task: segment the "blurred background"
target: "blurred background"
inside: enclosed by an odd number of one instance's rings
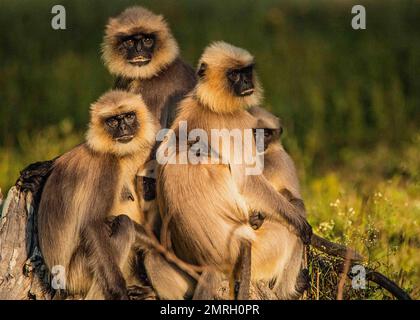
[[[188,0],[118,1],[90,0],[54,1],[2,0],[0,14],[0,160],[0,187],[4,195],[17,178],[20,170],[31,162],[53,158],[81,142],[87,125],[89,104],[112,85],[113,80],[103,65],[100,56],[100,45],[106,20],[131,5],[142,5],[166,17],[187,61],[195,65],[204,47],[211,41],[222,39],[249,50],[256,56],[257,68],[265,90],[265,107],[282,118],[285,130],[282,140],[297,164],[310,220],[316,232],[333,240],[354,246],[366,256],[369,264],[390,277],[410,292],[414,298],[420,299],[420,27],[420,0],[372,1],[295,1],[247,0],[200,1]],[[51,29],[51,9],[57,3],[66,7],[67,30]],[[367,15],[367,30],[353,30],[351,8],[357,4],[365,5]],[[372,299],[389,299],[386,292],[370,287],[366,290],[349,291],[349,297]],[[318,298],[332,298],[318,293]]]

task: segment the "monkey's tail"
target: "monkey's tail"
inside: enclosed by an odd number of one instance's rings
[[[329,255],[349,260],[350,266],[353,266],[360,262],[364,260],[363,256],[353,249],[347,247],[343,245],[331,242],[313,233],[311,241],[311,246]],[[386,277],[386,276],[378,272],[368,268],[366,268],[366,279],[370,281],[374,282],[381,287],[385,289],[393,295],[400,300],[411,300],[410,294],[408,294],[394,282]],[[351,279],[353,278],[353,274],[347,272],[347,276]]]

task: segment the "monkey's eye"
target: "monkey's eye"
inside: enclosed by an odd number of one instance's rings
[[[154,41],[153,39],[149,37],[145,37],[143,40],[143,43],[145,46],[150,48],[153,45]]]
[[[268,138],[268,137],[272,136],[272,132],[267,130],[264,130],[264,137]]]
[[[125,117],[127,121],[131,123],[132,122],[133,122],[135,118],[135,114],[133,113],[128,113]]]
[[[116,128],[118,125],[118,121],[114,118],[109,118],[111,119],[107,119],[106,122],[108,126],[112,128]]]
[[[124,46],[128,48],[131,47],[133,47],[134,43],[134,41],[130,39],[128,41],[127,39],[124,43]]]
[[[228,75],[229,79],[234,82],[238,82],[240,79],[240,73],[237,71],[231,71]]]

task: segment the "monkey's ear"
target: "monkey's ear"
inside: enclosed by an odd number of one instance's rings
[[[284,131],[283,122],[280,118],[277,117],[279,126],[279,136],[280,136],[282,135]]]
[[[197,76],[201,79],[205,76],[205,72],[207,68],[207,64],[205,63],[201,63],[201,64],[198,69],[197,72]]]

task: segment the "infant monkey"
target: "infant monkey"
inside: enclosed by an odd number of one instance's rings
[[[258,119],[256,128],[253,128],[254,137],[258,129],[264,130],[264,167],[263,174],[275,188],[275,189],[290,201],[293,205],[297,206],[303,211],[305,210],[303,201],[300,192],[300,188],[296,170],[292,159],[284,149],[280,141],[280,137],[283,132],[283,128],[281,124],[280,119],[264,109],[257,107],[253,107],[249,109],[249,113]],[[250,214],[250,224],[254,229],[258,229],[262,224],[265,218],[265,214],[261,212],[254,212]]]
[[[253,107],[249,109],[251,115],[258,119],[257,126],[253,131],[255,137],[257,129],[264,129],[264,165],[263,174],[276,190],[284,196],[291,204],[300,209],[299,212],[305,212],[305,207],[301,196],[299,183],[295,166],[292,159],[282,146],[280,139],[283,129],[279,118],[267,111],[259,107]],[[290,269],[295,269],[294,275],[299,270],[295,285],[296,295],[287,295],[280,294],[280,298],[296,298],[300,295],[308,288],[309,280],[309,275],[308,270],[303,268],[303,246],[299,244],[295,247],[295,252],[287,264]],[[264,233],[265,225],[264,221],[266,216],[264,212],[251,212],[249,218],[249,222],[254,230],[260,230]],[[278,281],[283,281],[279,278]]]

